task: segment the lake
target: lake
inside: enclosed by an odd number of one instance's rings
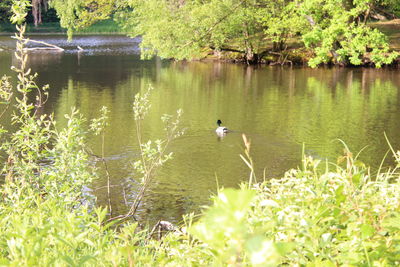
[[[117,36],[76,36],[72,43],[68,43],[64,36],[45,35],[31,37],[64,47],[65,52],[30,52],[29,66],[39,74],[38,85],[50,84],[50,97],[44,108],[44,112],[54,113],[60,127],[65,125],[64,114],[70,112],[72,107],[77,107],[87,120],[98,117],[102,106],[107,106],[110,111],[110,125],[106,133],[106,161],[111,174],[113,215],[125,213],[128,209],[125,203],[134,200],[138,186],[138,177],[131,166],[139,155],[132,105],[136,93],[146,91],[150,85],[154,88],[151,95],[151,110],[143,126],[144,138],[154,140],[163,136],[163,125],[160,118],[164,113],[173,114],[178,109],[183,109],[182,127],[186,128],[186,133],[171,144],[168,150],[174,153],[174,158],[158,171],[155,181],[140,207],[139,216],[150,223],[158,220],[181,221],[181,215],[191,212],[198,213],[202,205],[208,204],[211,195],[216,193],[218,187],[237,187],[240,183],[248,180],[249,170],[240,157],[244,149],[242,133],[251,140],[251,154],[255,163],[258,182],[273,177],[280,178],[287,170],[300,166],[303,143],[307,155],[334,162],[343,152],[343,144],[337,140],[342,139],[355,155],[361,150],[360,160],[372,167],[372,172],[377,169],[389,148],[385,139],[385,132],[394,148],[400,148],[400,103],[399,98],[400,72],[394,69],[342,68],[321,68],[317,69],[290,67],[250,66],[217,62],[176,62],[157,59],[140,61],[138,45],[140,40]],[[0,36],[0,75],[6,74],[11,75],[10,66],[16,62],[11,51],[15,44],[8,36]],[[102,205],[107,205],[107,183],[102,166],[98,164],[100,176],[88,187]],[[96,155],[101,153],[101,137],[88,135],[88,144]],[[222,138],[214,134],[218,118],[232,131]],[[394,162],[390,154],[385,161],[386,167]],[[1,123],[9,127],[7,117]]]

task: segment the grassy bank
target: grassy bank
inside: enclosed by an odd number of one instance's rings
[[[373,27],[378,29],[384,33],[389,38],[390,46],[393,50],[400,51],[400,19],[395,19],[393,20],[373,23],[369,24]]]
[[[85,34],[124,34],[125,32],[121,30],[117,23],[113,19],[106,20],[102,21],[83,29],[77,31],[73,34],[80,34],[84,35]],[[32,24],[27,25],[26,33],[31,34],[66,34],[67,30],[61,27],[58,22],[50,22],[48,23],[42,23],[36,27]],[[15,32],[15,26],[11,24],[7,24],[3,23],[4,24],[0,24],[0,33],[11,33]]]
[[[304,47],[301,38],[298,36],[287,40],[288,47],[282,51],[273,52],[263,57],[262,63],[273,65],[307,65],[309,60],[316,55],[308,48]],[[400,52],[400,19],[394,19],[389,21],[373,22],[368,23],[369,26],[380,31],[386,35],[388,39],[390,49]],[[233,62],[243,62],[244,60],[243,56],[240,52],[228,51],[237,49],[238,44],[232,44],[226,51],[219,51],[218,56],[210,49],[207,58],[213,60],[223,60]],[[368,53],[364,59],[363,66],[372,66]],[[272,46],[271,42],[266,42],[262,50],[272,50]],[[327,56],[331,62],[327,65],[334,65],[333,60],[334,60],[331,54],[327,52]],[[398,58],[390,65],[395,66],[400,66],[400,58]]]

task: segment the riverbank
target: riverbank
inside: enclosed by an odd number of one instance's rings
[[[292,40],[284,50],[275,51],[270,47],[267,46],[263,49],[268,52],[263,54],[261,59],[257,60],[257,64],[274,65],[292,65],[307,66],[310,58],[315,56],[311,50],[302,46],[300,40]],[[394,19],[394,20],[370,23],[371,27],[376,28],[383,32],[388,37],[391,49],[400,52],[400,19]],[[124,35],[128,33],[122,30],[114,20],[110,19],[109,20],[101,21],[87,28],[74,32],[74,35],[89,35],[93,34],[104,35]],[[206,61],[220,61],[236,63],[247,63],[243,56],[243,52],[236,51],[233,45],[231,48],[216,52],[211,49],[202,56],[199,60]],[[59,23],[44,23],[36,27],[29,25],[27,27],[27,35],[66,35],[66,29],[61,28]],[[0,35],[9,35],[16,29],[12,24],[0,24]],[[369,67],[375,67],[368,53],[361,59],[362,63],[358,66]],[[347,63],[337,63],[332,55],[327,55],[331,58],[326,65],[352,66]],[[400,57],[387,66],[396,67],[400,66]]]
[[[388,36],[391,49],[393,49],[396,51],[400,51],[400,19],[394,19],[394,20],[371,23],[370,26],[376,28],[384,33]]]
[[[293,39],[284,50],[276,51],[273,50],[272,46],[264,47],[264,51],[268,51],[258,63],[270,65],[294,65],[307,66],[309,59],[315,56],[311,49],[304,48],[301,44],[301,40]],[[389,46],[393,51],[400,52],[400,19],[394,19],[394,20],[369,23],[370,26],[377,29],[385,34],[389,41]],[[247,63],[243,57],[243,52],[235,51],[235,47],[231,47],[227,49],[216,53],[211,49],[205,59],[219,61],[234,62]],[[373,67],[376,65],[372,63],[369,53],[368,52],[362,60],[361,67]],[[335,65],[344,66],[344,64],[336,64],[333,55],[327,55],[330,59],[326,65]],[[399,57],[387,66],[396,67],[400,66],[400,57]]]

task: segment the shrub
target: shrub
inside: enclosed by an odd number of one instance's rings
[[[347,149],[345,156],[339,159],[345,166],[334,165],[334,170],[330,170],[328,163],[323,171],[319,170],[320,161],[305,156],[302,169],[293,169],[287,172],[283,178],[269,180],[259,184],[254,184],[251,190],[244,186],[239,190],[223,189],[215,199],[213,206],[207,209],[202,217],[191,229],[193,236],[201,240],[214,256],[213,260],[221,264],[277,265],[326,266],[394,266],[400,264],[400,183],[397,169],[392,170],[372,176],[368,168],[353,158]]]

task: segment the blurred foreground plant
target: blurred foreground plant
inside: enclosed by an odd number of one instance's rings
[[[90,196],[85,188],[97,176],[91,165],[85,147],[85,131],[82,124],[83,119],[74,108],[70,115],[66,115],[67,126],[60,130],[55,127],[56,123],[51,115],[39,115],[40,108],[45,101],[46,93],[34,83],[36,75],[31,75],[26,66],[28,56],[24,47],[27,41],[24,36],[25,26],[18,26],[16,58],[20,64],[14,68],[17,74],[17,85],[14,89],[8,78],[1,79],[0,90],[1,104],[10,105],[12,98],[17,93],[11,122],[16,126],[14,131],[7,131],[1,127],[2,139],[0,145],[1,155],[5,155],[0,176],[6,178],[0,189],[1,198],[0,205],[0,265],[45,266],[49,265],[64,266],[99,265],[131,265],[135,264],[148,265],[157,262],[165,262],[168,257],[163,251],[153,252],[161,248],[161,242],[149,240],[146,233],[138,230],[135,224],[126,223],[118,228],[111,228],[114,222],[106,224],[107,209],[93,207]],[[92,122],[92,130],[104,137],[104,128],[107,123],[107,111],[103,110],[102,117]],[[23,12],[14,16],[22,21],[26,14],[27,1],[15,1],[14,12]],[[174,122],[166,118],[168,136],[173,137]],[[33,104],[29,99],[34,92],[37,97]],[[104,159],[104,148],[101,155]]]
[[[372,177],[368,168],[354,157],[345,145],[345,155],[338,160],[346,164],[342,167],[336,164],[331,171],[328,163],[322,172],[318,166],[321,162],[310,157],[304,156],[302,169],[293,169],[287,172],[283,178],[268,180],[249,189],[248,185],[242,186],[240,190],[222,189],[214,200],[214,204],[205,210],[199,221],[188,230],[212,256],[210,260],[218,265],[235,265],[268,266],[286,265],[315,266],[396,266],[400,264],[400,184],[398,168],[379,173]],[[250,158],[247,138],[245,138],[246,148],[246,156]],[[398,153],[394,156],[399,163]],[[251,164],[250,173],[255,168]],[[251,162],[244,158],[247,165]]]

